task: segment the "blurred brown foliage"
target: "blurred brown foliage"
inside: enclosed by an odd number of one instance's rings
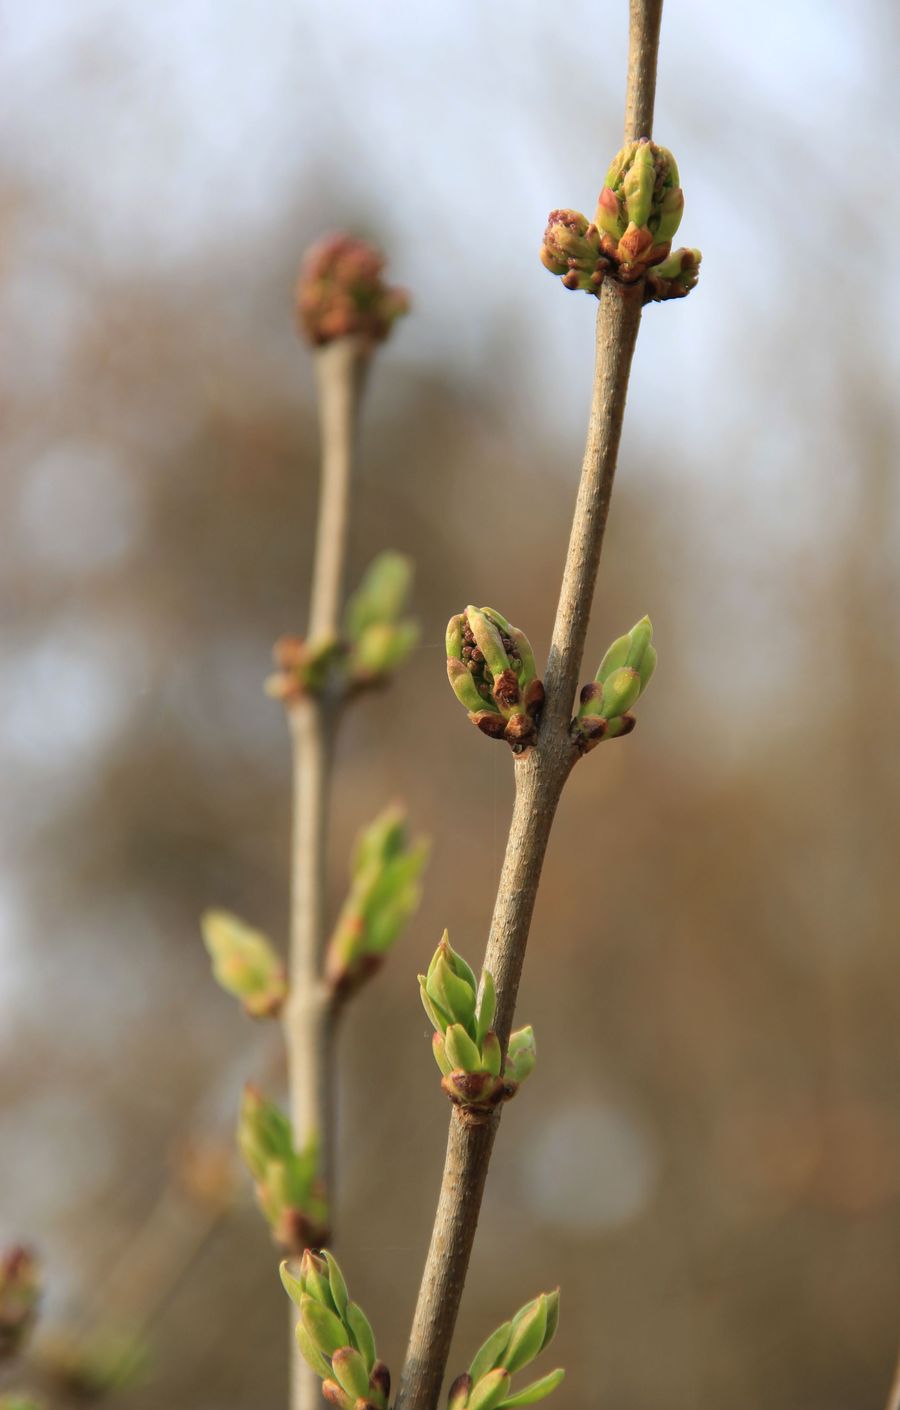
[[[705,291],[683,306],[648,311],[635,370],[637,414],[626,435],[588,658],[649,610],[661,663],[632,738],[600,749],[575,769],[552,842],[518,1011],[538,1032],[539,1068],[504,1117],[452,1364],[460,1369],[487,1330],[540,1288],[564,1285],[558,1352],[571,1404],[849,1410],[882,1402],[900,1328],[900,951],[897,598],[896,408],[874,343],[850,338],[866,321],[858,290],[835,288],[830,312],[785,297],[765,323],[732,332],[739,404],[710,447],[702,405],[682,438],[655,423],[643,367]],[[290,294],[301,231],[326,215],[316,203],[255,246],[232,241],[170,267],[118,273],[79,248],[57,264],[59,286],[25,282],[16,296],[45,334],[10,360],[0,405],[8,473],[0,481],[0,512],[10,540],[3,564],[3,872],[11,886],[0,993],[2,1232],[39,1243],[46,1266],[48,1324],[134,1318],[196,1235],[189,1196],[166,1196],[174,1151],[229,1131],[241,1082],[268,1062],[264,1036],[212,985],[196,919],[210,903],[230,907],[281,940],[286,932],[289,817],[288,743],[279,710],[261,694],[274,638],[304,626],[318,452],[309,366],[290,340]],[[436,1195],[446,1122],[414,979],[443,929],[471,960],[481,952],[512,794],[508,755],[469,729],[443,678],[443,625],[467,600],[496,603],[546,651],[578,462],[578,426],[567,436],[510,396],[512,307],[484,327],[486,355],[472,370],[403,354],[404,328],[372,377],[353,541],[355,573],[388,545],[415,556],[422,645],[394,688],[351,713],[342,739],[333,846],[333,909],[341,903],[350,839],[391,798],[407,799],[413,824],[435,840],[422,911],[348,1020],[341,1050],[341,1260],[395,1370],[399,1366]],[[284,1400],[287,1311],[264,1227],[246,1200],[208,1237],[151,1327],[157,1372],[128,1402],[138,1409],[242,1410]],[[52,208],[11,178],[0,185],[8,247],[52,226]],[[828,443],[842,447],[808,501],[789,488]],[[775,351],[796,377],[779,407],[770,371]],[[53,330],[64,317],[77,326],[51,377]],[[558,395],[552,358],[542,363],[548,405]],[[736,321],[752,306],[746,290],[733,295]]]

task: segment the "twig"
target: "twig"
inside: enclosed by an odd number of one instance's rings
[[[557,805],[575,758],[569,729],[611,495],[631,365],[641,314],[642,286],[623,286],[609,279],[603,283],[597,317],[595,378],[587,443],[545,680],[546,699],[537,745],[515,763],[516,793],[507,846],[484,961],[498,989],[495,1029],[506,1052],[541,870]],[[440,1196],[396,1402],[396,1410],[436,1410],[473,1242],[499,1114],[486,1126],[465,1126],[454,1114],[451,1121]],[[632,0],[625,138],[650,134],[662,0]]]
[[[624,133],[624,142],[628,142],[652,135],[659,42],[663,0],[630,0],[630,35]]]
[[[322,975],[326,940],[327,852],[334,739],[340,702],[327,693],[302,697],[289,709],[293,748],[293,832],[291,874],[290,998],[284,1016],[292,1125],[298,1145],[304,1143],[312,1131],[318,1134],[326,1196],[333,1206],[334,1152],[333,1050],[336,1021],[332,992]],[[338,635],[345,580],[350,498],[357,423],[368,357],[365,341],[348,335],[323,346],[315,353],[322,445],[322,467],[309,632],[311,642]],[[291,1410],[312,1410],[322,1402],[318,1379],[294,1349],[292,1357]]]
[[[891,1388],[889,1394],[886,1406],[886,1410],[900,1410],[900,1358],[899,1356]]]

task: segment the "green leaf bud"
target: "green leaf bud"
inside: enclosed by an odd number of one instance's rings
[[[502,1364],[511,1374],[529,1364],[539,1353],[543,1347],[547,1321],[547,1304],[545,1295],[540,1295],[518,1313],[514,1319],[510,1341],[504,1354]]]
[[[316,1300],[314,1296],[304,1295],[300,1303],[300,1315],[302,1324],[313,1343],[323,1356],[330,1357],[341,1347],[345,1345],[347,1340],[345,1327],[341,1319],[328,1307]]]
[[[326,958],[326,972],[333,990],[343,1000],[353,993],[380,967],[384,955],[392,946],[419,903],[421,895],[420,878],[428,856],[428,843],[423,839],[410,840],[405,812],[395,806],[382,812],[360,835],[355,846],[350,889],[330,941]]]
[[[630,160],[623,164],[620,180],[620,188],[628,221],[637,227],[647,226],[651,213],[656,176],[652,144],[647,141],[634,144]]]
[[[323,1379],[329,1377],[331,1373],[330,1363],[318,1348],[306,1329],[302,1321],[296,1324],[295,1335],[298,1347],[304,1359],[314,1372]]]
[[[487,970],[483,970],[482,975],[477,1010],[476,1040],[479,1044],[483,1043],[484,1037],[491,1028],[496,1008],[496,993],[492,976]]]
[[[328,1271],[329,1286],[332,1304],[339,1316],[344,1317],[349,1301],[349,1293],[342,1273],[336,1261],[329,1251],[324,1250],[322,1256],[326,1264]]]
[[[221,987],[240,1000],[246,1012],[256,1018],[275,1016],[280,1010],[288,992],[284,966],[270,941],[262,932],[252,929],[236,916],[226,910],[209,910],[202,916],[201,925],[204,941],[212,962],[213,972]]]
[[[433,1036],[432,1041],[433,1050],[437,1064],[443,1076],[449,1077],[454,1069],[453,1065],[446,1053],[445,1046],[445,1041],[441,1033],[436,1032]]]
[[[505,1073],[506,1079],[519,1085],[524,1082],[534,1069],[536,1062],[536,1047],[533,1027],[528,1025],[512,1033],[509,1041]]]
[[[287,1250],[299,1254],[311,1243],[322,1242],[327,1232],[328,1213],[319,1173],[319,1143],[313,1132],[302,1150],[294,1149],[292,1125],[283,1113],[249,1083],[243,1094],[237,1134],[239,1148],[254,1179],[258,1205],[271,1227],[275,1240]]]
[[[635,703],[641,693],[641,682],[639,672],[631,667],[624,666],[612,672],[604,683],[602,710],[603,717],[608,720],[624,713]]]
[[[545,1295],[547,1306],[547,1319],[546,1328],[542,1345],[542,1350],[548,1346],[554,1337],[558,1329],[560,1306],[560,1289],[557,1288]]]
[[[426,987],[429,997],[449,1015],[453,1023],[463,1025],[468,1029],[474,1022],[476,997],[474,988],[464,979],[457,976],[454,972],[443,951],[433,972],[427,981]]]
[[[520,753],[533,742],[543,699],[543,687],[537,677],[533,651],[527,637],[495,609],[470,607],[463,613],[451,619],[447,633],[448,677],[455,694],[468,711],[470,720],[483,732],[493,737],[506,739],[515,753]]]
[[[453,1381],[449,1389],[447,1410],[467,1410],[468,1398],[472,1385],[472,1377],[464,1373]]]
[[[467,1410],[496,1410],[510,1389],[510,1376],[505,1370],[499,1368],[490,1372],[474,1385],[469,1395]]]
[[[477,1046],[460,1023],[454,1023],[448,1027],[444,1039],[446,1055],[452,1065],[452,1069],[475,1073],[482,1070],[481,1055]]]
[[[414,569],[412,560],[398,552],[387,551],[379,554],[368,567],[359,586],[348,602],[345,614],[345,632],[350,639],[358,638],[373,625],[396,624],[406,608],[413,581]]]
[[[485,1036],[481,1044],[481,1067],[495,1077],[499,1077],[502,1064],[502,1053],[500,1043],[496,1033],[489,1031]]]
[[[565,1377],[565,1371],[561,1368],[557,1368],[519,1392],[503,1400],[497,1410],[512,1410],[517,1407],[533,1404],[547,1397],[561,1384]]]
[[[507,1321],[490,1334],[475,1355],[469,1368],[469,1375],[473,1381],[478,1381],[489,1371],[501,1365],[503,1354],[508,1346],[512,1330],[512,1321]]]
[[[578,715],[572,725],[572,737],[582,752],[587,752],[604,739],[615,738],[628,733],[634,728],[635,720],[629,712],[648,684],[656,668],[657,654],[652,642],[652,624],[646,615],[629,632],[612,643],[603,657],[595,681],[582,688]],[[601,720],[606,721],[605,726],[600,727]]]
[[[332,1357],[332,1371],[336,1380],[344,1391],[355,1400],[359,1398],[366,1399],[369,1393],[369,1371],[361,1354],[354,1348],[344,1346],[336,1351]]]
[[[367,1370],[371,1372],[377,1360],[375,1340],[371,1325],[362,1309],[355,1302],[349,1302],[346,1310],[345,1317],[346,1324],[350,1332],[353,1344],[363,1357]]]
[[[509,670],[510,662],[503,644],[501,632],[488,614],[470,605],[466,609],[466,617],[477,647],[482,655],[487,667],[495,678]]]

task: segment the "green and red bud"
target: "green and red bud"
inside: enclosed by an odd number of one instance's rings
[[[395,320],[409,311],[409,297],[403,289],[388,287],[383,277],[385,259],[376,248],[345,233],[336,233],[323,238],[311,247],[305,255],[297,286],[296,299],[298,326],[311,345],[320,346],[341,337],[355,336],[372,345],[382,341],[389,335]]]
[[[552,211],[541,251],[542,263],[568,286],[597,295],[605,277],[627,284],[647,279],[643,302],[684,296],[697,282],[698,251],[685,252],[695,257],[692,268],[651,278],[652,272],[668,261],[672,240],[680,225],[684,206],[677,165],[670,151],[647,138],[627,143],[614,157],[599,196],[592,224],[578,211]]]
[[[416,912],[421,896],[420,878],[428,856],[428,843],[423,839],[411,840],[405,812],[397,807],[389,807],[359,836],[353,856],[350,888],[337,922],[326,953],[326,976],[336,996],[342,1000],[356,991],[381,965],[409,918]]]
[[[425,973],[418,976],[422,1003],[435,1030],[432,1042],[435,1059],[443,1077],[441,1085],[453,1103],[472,1120],[486,1117],[499,1103],[509,1099],[534,1068],[534,1034],[529,1027],[511,1035],[505,1069],[498,1037],[491,1027],[496,1007],[494,983],[489,971],[482,971],[480,985],[468,963],[452,949],[446,931]]]
[[[345,650],[344,644],[335,636],[326,636],[312,642],[294,635],[285,635],[277,640],[273,649],[273,659],[277,670],[264,681],[266,694],[288,706],[305,697],[320,695],[332,686]]]
[[[511,1393],[511,1376],[531,1363],[551,1341],[557,1329],[559,1313],[559,1290],[540,1296],[524,1306],[511,1320],[503,1324],[488,1337],[474,1357],[468,1372],[455,1380],[450,1387],[448,1410],[505,1410],[536,1403],[552,1393],[565,1377],[561,1367],[515,1393]]]
[[[588,752],[604,739],[612,739],[631,732],[636,722],[630,711],[648,685],[656,666],[657,654],[652,642],[652,625],[648,617],[643,617],[631,631],[613,642],[604,655],[594,681],[583,686],[579,699],[579,711],[572,725],[572,736],[582,753]]]
[[[644,294],[645,302],[666,300],[684,297],[696,286],[699,278],[699,268],[702,258],[701,252],[697,249],[681,248],[672,253],[662,262],[648,272]]]
[[[550,213],[544,234],[540,254],[541,261],[550,272],[562,277],[562,282],[568,288],[597,293],[609,263],[601,251],[600,234],[595,224],[591,224],[580,212],[572,210],[555,210]]]
[[[350,1298],[341,1270],[329,1252],[314,1253],[308,1249],[300,1260],[298,1273],[293,1272],[286,1261],[280,1268],[282,1284],[301,1315],[296,1330],[298,1346],[305,1360],[323,1381],[323,1396],[340,1410],[355,1410],[362,1404],[375,1410],[387,1410],[391,1384],[389,1369],[377,1357],[374,1334],[365,1313]]]
[[[448,678],[456,696],[468,711],[470,719],[483,733],[495,738],[504,738],[518,754],[534,742],[543,698],[543,685],[537,676],[534,654],[527,636],[493,609],[470,606],[449,620],[446,637]]]
[[[327,1238],[329,1217],[320,1170],[319,1138],[313,1132],[302,1150],[295,1149],[292,1125],[287,1116],[249,1083],[244,1089],[237,1132],[238,1145],[254,1181],[257,1202],[272,1231],[275,1242],[288,1252],[298,1255],[311,1245],[321,1244]]]
[[[381,683],[406,660],[418,642],[420,633],[418,623],[405,615],[413,579],[413,564],[408,557],[389,550],[377,556],[366,572],[359,587],[348,603],[344,623],[344,634],[347,653],[344,664],[349,689],[356,690]]]
[[[251,928],[235,915],[223,910],[209,910],[202,916],[201,925],[204,942],[211,959],[214,976],[224,990],[240,1000],[246,1012],[254,1018],[273,1017],[280,1012],[288,992],[285,968],[269,939],[261,932]]]

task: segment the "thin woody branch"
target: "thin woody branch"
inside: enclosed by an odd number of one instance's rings
[[[596,282],[592,291],[599,292],[596,343],[596,365],[588,437],[545,680],[545,699],[537,744],[515,760],[516,797],[485,957],[485,968],[494,977],[497,1004],[494,1026],[504,1052],[508,1042],[542,866],[559,798],[578,753],[569,728],[611,497],[631,365],[644,299],[643,281],[639,274],[631,283],[608,278]],[[467,1124],[455,1112],[451,1120],[440,1197],[396,1401],[396,1410],[436,1410],[473,1243],[499,1116],[499,1106],[486,1124]],[[652,118],[661,0],[632,0],[625,138],[649,135]],[[573,280],[568,287],[588,287]]]

